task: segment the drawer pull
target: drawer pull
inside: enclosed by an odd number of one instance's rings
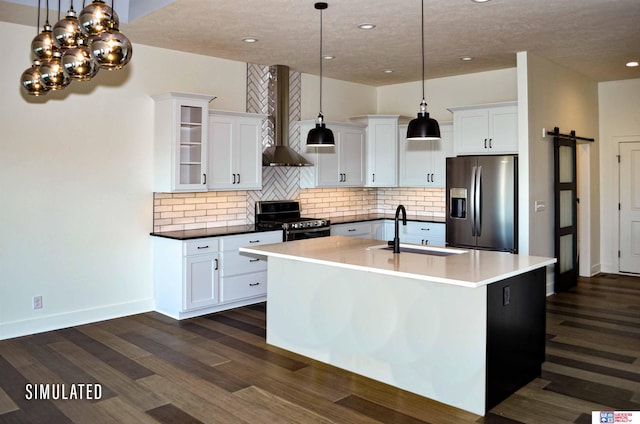
[[[258,243],[260,242],[259,238],[258,240],[250,240],[249,243]]]
[[[249,262],[257,262],[261,260],[258,258],[254,259],[249,259]]]
[[[209,248],[209,245],[205,245],[207,246],[197,246],[197,249],[205,249]]]
[[[353,232],[357,230],[353,228],[351,228],[347,230],[349,231],[347,232]]]
[[[257,283],[250,283],[249,286],[256,286],[260,285],[260,282],[255,282]]]
[[[430,228],[421,228],[421,230],[426,231],[430,231]]]

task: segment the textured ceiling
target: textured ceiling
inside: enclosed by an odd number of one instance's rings
[[[623,65],[630,60],[640,61],[640,0],[494,0],[484,3],[475,3],[470,0],[425,0],[426,79],[512,67],[516,66],[516,51],[528,51],[579,72],[596,81],[620,80],[640,77],[640,67],[628,68]],[[177,0],[168,5],[121,27],[123,33],[136,43],[266,65],[281,64],[305,73],[319,74],[319,14],[311,0]],[[335,59],[324,62],[323,76],[375,86],[421,80],[420,0],[333,0],[323,14],[324,54],[335,55]],[[34,26],[35,36],[36,8],[0,1],[0,20]],[[356,26],[365,22],[375,23],[376,29],[365,31]],[[240,41],[247,36],[258,38],[258,43],[248,44]],[[473,61],[463,62],[459,58],[466,55],[475,57]],[[68,0],[62,0],[62,9],[66,7]],[[393,73],[383,73],[384,69],[392,69]]]

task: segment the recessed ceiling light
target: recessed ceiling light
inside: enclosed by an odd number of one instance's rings
[[[377,26],[375,24],[367,23],[363,23],[358,25],[358,28],[365,30],[368,30],[373,29]]]
[[[464,56],[459,58],[461,59],[459,60],[464,61],[472,61],[473,59],[473,57],[469,56]]]
[[[638,61],[631,61],[625,64],[627,65],[625,66],[630,67],[638,67],[640,65]]]
[[[391,69],[385,69],[384,68],[383,73],[389,74],[393,73],[393,70]]]
[[[482,3],[490,1],[491,0],[472,0],[473,2],[478,3]]]
[[[248,43],[254,43],[258,41],[258,39],[253,37],[246,37],[242,39],[243,42]]]
[[[324,55],[321,57],[325,60],[331,60],[335,59],[335,56],[331,55]]]

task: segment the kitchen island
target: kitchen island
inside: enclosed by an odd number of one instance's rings
[[[480,415],[540,374],[540,367],[544,359],[545,327],[545,267],[554,263],[555,259],[482,251],[423,247],[424,252],[395,254],[383,248],[380,241],[336,236],[277,244],[239,248],[245,254],[268,257],[267,342],[279,347]]]

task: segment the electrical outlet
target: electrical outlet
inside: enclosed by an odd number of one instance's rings
[[[42,301],[42,296],[34,296],[33,299],[33,309],[42,309],[43,306]]]

